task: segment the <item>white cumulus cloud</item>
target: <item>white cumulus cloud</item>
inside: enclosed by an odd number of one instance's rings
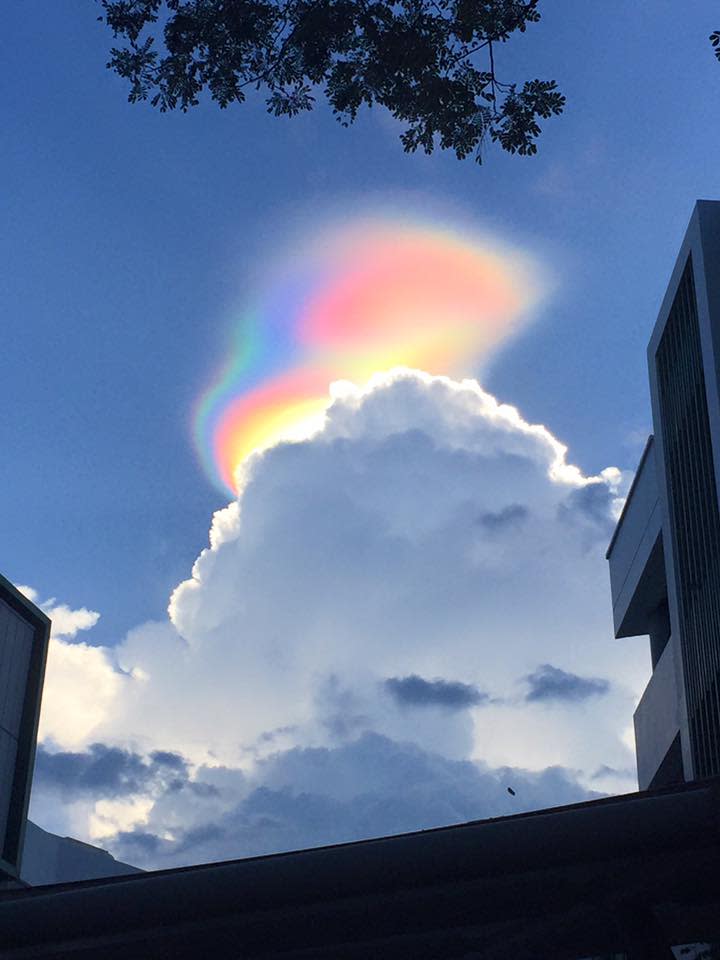
[[[649,669],[645,644],[613,641],[605,553],[624,478],[612,467],[590,478],[568,460],[566,447],[544,426],[529,424],[515,408],[499,402],[472,380],[459,381],[398,369],[335,391],[324,429],[302,443],[277,445],[245,462],[238,500],[214,515],[209,543],[170,600],[168,621],[139,625],[112,652],[82,645],[68,645],[48,676],[47,703],[75,682],[84,719],[78,723],[46,704],[42,729],[55,750],[81,750],[98,740],[140,752],[175,751],[187,759],[190,781],[201,784],[144,804],[122,798],[117,850],[129,858],[133,842],[145,851],[143,862],[221,855],[231,829],[248,838],[265,796],[287,828],[278,843],[302,844],[302,816],[280,808],[314,784],[318,804],[335,803],[338,840],[352,813],[373,743],[384,756],[416,757],[415,768],[456,778],[457,799],[477,789],[475,800],[457,800],[458,815],[486,815],[499,807],[477,799],[495,794],[483,779],[507,768],[522,769],[535,803],[553,802],[548,784],[557,783],[556,800],[598,787],[597,770],[625,771],[624,787],[633,787],[627,771],[634,761],[623,735]],[[428,785],[425,809],[420,788],[414,791],[406,828],[444,816],[438,796]],[[541,667],[578,694],[528,698],[528,681]],[[201,787],[224,769],[235,786],[234,800],[220,804],[218,792]],[[112,830],[112,806],[106,798],[94,821]],[[401,821],[365,812],[369,831]],[[385,781],[373,787],[374,804],[393,802]],[[329,790],[330,773],[350,786],[342,796]],[[197,804],[214,810],[215,833]],[[548,768],[566,772],[539,781]],[[206,830],[202,844],[189,830]]]
[[[89,630],[96,625],[100,617],[99,613],[83,607],[72,609],[66,604],[57,602],[55,598],[40,600],[38,591],[30,586],[18,586],[18,590],[39,607],[52,620],[52,636],[56,638],[64,637],[73,639],[79,631]]]

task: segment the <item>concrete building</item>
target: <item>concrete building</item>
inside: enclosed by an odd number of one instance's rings
[[[649,438],[608,550],[615,636],[649,635],[653,673],[634,715],[639,785],[641,789],[720,774],[720,472],[715,466],[720,463],[720,202],[697,202],[647,349],[654,435]]]
[[[42,690],[49,638],[50,623],[48,617],[0,575],[0,881],[5,883],[17,880],[20,871],[33,769]]]
[[[27,819],[35,756],[38,725],[50,630],[50,622],[44,613],[21,593],[5,577],[0,576],[0,888],[81,880],[140,872],[136,868],[116,860],[106,851],[67,837],[61,837],[45,831]]]

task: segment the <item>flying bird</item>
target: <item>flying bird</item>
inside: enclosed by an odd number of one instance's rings
[[[511,796],[515,796],[516,794],[515,790],[511,787],[507,786],[507,791]]]

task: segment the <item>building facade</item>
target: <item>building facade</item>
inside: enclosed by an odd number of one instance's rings
[[[41,699],[49,637],[50,623],[46,615],[0,575],[0,882],[13,882],[19,875],[25,835],[27,812],[31,786]]]
[[[649,634],[653,672],[634,717],[640,789],[720,774],[720,471],[715,466],[720,463],[720,202],[697,202],[647,349],[654,434],[649,439],[608,550],[615,633],[617,637]]]

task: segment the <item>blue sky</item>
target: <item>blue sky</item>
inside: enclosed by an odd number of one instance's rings
[[[359,213],[388,197],[412,215],[431,211],[448,222],[469,221],[543,260],[555,285],[532,324],[497,357],[482,385],[500,400],[517,406],[528,423],[541,423],[569,448],[569,459],[591,477],[610,465],[633,470],[650,426],[644,350],[694,199],[720,196],[719,66],[706,38],[719,24],[717,6],[706,1],[582,4],[567,0],[543,4],[543,21],[498,54],[500,75],[554,77],[569,100],[564,115],[545,124],[536,158],[513,158],[488,145],[483,166],[442,155],[404,155],[393,122],[374,110],[346,131],[321,104],[313,113],[292,120],[269,118],[260,102],[221,112],[209,103],[183,117],[128,104],[123,83],[104,68],[111,40],[91,0],[74,4],[29,0],[7,10],[1,70],[6,132],[0,147],[2,232],[0,388],[3,402],[0,516],[0,569],[15,582],[31,585],[40,596],[102,613],[86,643],[110,649],[125,643],[127,630],[164,617],[169,597],[205,546],[211,514],[227,503],[204,475],[193,448],[190,425],[193,405],[226,352],[234,311],[257,269],[295,231],[313,228],[319,211]],[[576,665],[581,680],[597,675],[595,661]],[[478,683],[478,677],[452,676],[447,682]],[[534,668],[518,661],[518,677]]]
[[[543,22],[502,51],[503,72],[556,77],[569,102],[564,117],[547,123],[537,158],[514,158],[490,148],[483,168],[446,156],[405,156],[391,126],[373,114],[344,131],[323,108],[292,122],[269,117],[256,104],[221,113],[209,105],[186,115],[162,115],[126,104],[123,83],[104,69],[109,39],[92,3],[61,5],[33,0],[9,11],[2,70],[8,95],[3,153],[3,312],[7,331],[3,353],[2,567],[14,580],[34,582],[42,592],[104,609],[98,638],[108,642],[134,622],[162,612],[168,592],[196,553],[218,497],[198,468],[189,437],[190,408],[222,354],[228,332],[228,311],[254,258],[281,236],[286,219],[296,224],[320,205],[361,207],[369,191],[408,197],[408,204],[457,211],[548,257],[559,283],[539,322],[494,366],[488,387],[568,442],[574,458],[590,472],[608,463],[632,468],[638,451],[627,439],[648,426],[644,344],[693,201],[719,193],[717,104],[720,70],[706,41],[716,12],[711,3],[632,5],[547,4]]]

